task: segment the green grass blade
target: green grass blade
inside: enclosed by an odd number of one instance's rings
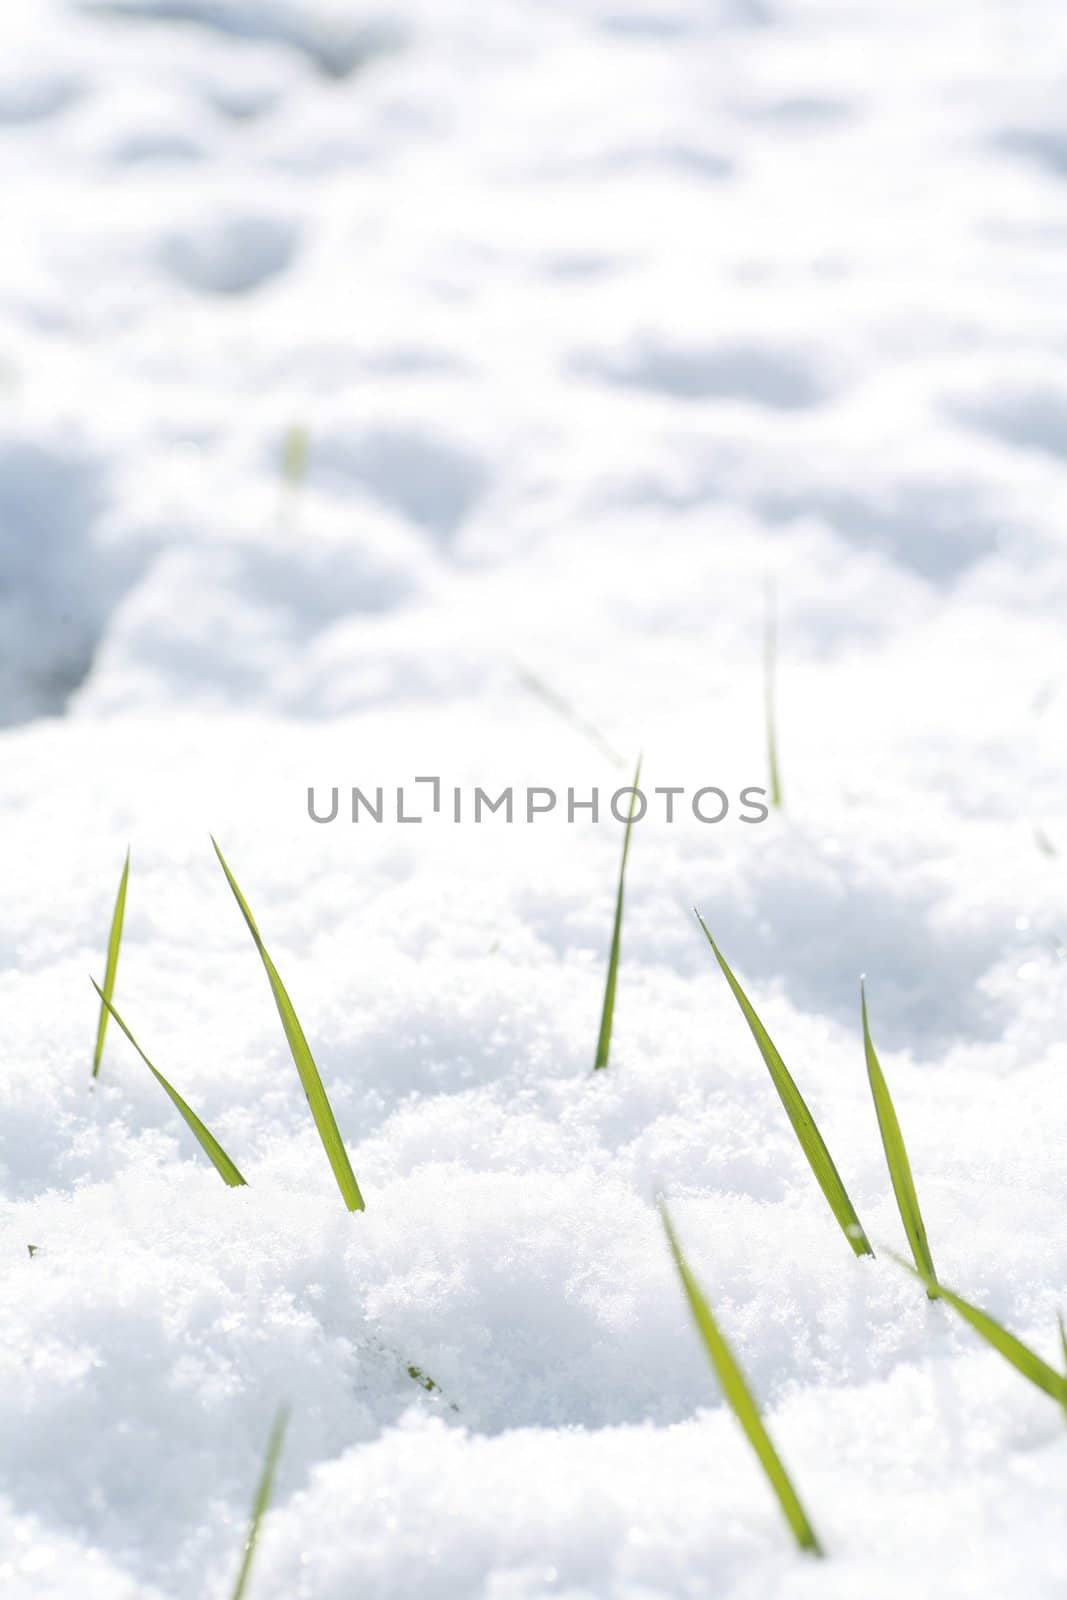
[[[274,1480],[288,1422],[288,1411],[283,1407],[278,1413],[273,1424],[260,1477],[256,1491],[240,1569],[230,1600],[243,1600],[255,1554],[262,1519],[269,1507],[273,1491]]]
[[[624,837],[604,998],[593,1070],[604,1068],[608,1065],[616,995],[624,901],[624,884],[636,798],[636,791],[640,781],[641,762],[639,758],[636,769]]]
[[[245,1186],[246,1180],[218,1142],[185,1101],[148,1058],[117,1011],[92,978],[93,986],[107,1010],[173,1103],[225,1183],[231,1186]]]
[[[895,1254],[892,1259],[926,1285],[927,1290],[936,1289],[938,1297],[947,1304],[1011,1365],[1032,1383],[1063,1406],[1067,1406],[1067,1377],[1063,1376],[989,1314],[915,1268]]]
[[[777,746],[776,703],[777,627],[775,590],[772,583],[768,583],[765,600],[764,653],[764,703],[770,797],[772,806],[781,809],[783,800]]]
[[[439,1384],[427,1373],[417,1365],[410,1363],[405,1363],[405,1369],[408,1377],[426,1392],[437,1395],[441,1401],[447,1405],[450,1411],[459,1415],[459,1406],[453,1401],[449,1400],[444,1396]]]
[[[807,1105],[771,1039],[737,980],[719,950],[700,913],[696,910],[697,919],[753,1035],[804,1153],[834,1215],[856,1255],[874,1255],[873,1250]]]
[[[573,728],[589,740],[617,768],[625,765],[624,759],[610,744],[596,726],[578,712],[570,702],[542,678],[520,662],[516,661],[512,665],[521,684]]]
[[[287,429],[283,438],[280,455],[280,468],[283,481],[289,488],[297,489],[303,484],[307,476],[310,454],[310,437],[306,427],[295,422]]]
[[[870,1035],[864,987],[861,980],[861,1014],[867,1071],[888,1168],[900,1215],[916,1266],[922,1275],[932,1283],[936,1283],[936,1275],[903,1137],[889,1090]],[[928,1288],[929,1298],[937,1298],[936,1289]]]
[[[94,1054],[92,1073],[94,1079],[98,1076],[103,1053],[108,1017],[107,1003],[113,998],[114,987],[123,928],[130,861],[130,852],[128,848],[115,902],[108,940],[103,993],[105,1000],[100,1009]]]
[[[798,1545],[805,1550],[821,1556],[820,1545],[787,1472],[773,1444],[743,1375],[681,1250],[662,1196],[659,1201],[660,1214],[672,1256],[680,1278],[689,1308],[708,1357],[725,1397],[765,1472]]]
[[[265,969],[290,1050],[299,1075],[323,1146],[344,1201],[349,1210],[364,1210],[364,1202],[320,1076],[293,1006],[263,942],[252,914],[213,836],[212,843],[221,866],[253,939]]]

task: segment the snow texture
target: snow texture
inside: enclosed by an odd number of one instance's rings
[[[1064,748],[1067,465],[1067,15],[1050,0],[882,0],[317,0],[9,0],[0,17],[0,652],[3,1088],[0,1134],[0,1590],[19,1600],[226,1600],[272,1415],[286,1401],[293,1418],[248,1600],[838,1600],[1064,1594],[1063,1417],[888,1259],[903,1247],[862,1064],[858,975],[906,1136],[938,1270],[1054,1361],[1067,1289]],[[647,787],[765,784],[761,646],[766,578],[776,583],[783,812],[756,826],[651,813],[634,831],[611,1067],[591,1070],[622,833],[610,815],[451,822],[452,789],[621,788],[643,747]],[[830,1557],[801,1557],[698,1348],[654,1212],[659,1185]],[[690,915],[698,904],[807,1095],[879,1257],[854,1260],[813,1182],[746,1027]],[[342,1209],[254,950],[207,841],[217,834],[305,1024],[368,1206]],[[137,1037],[246,1172],[247,1189],[226,1190],[114,1025],[95,1092],[88,1080],[108,925],[126,844],[133,858],[116,1002]],[[385,790],[386,821],[348,821],[350,787]],[[309,821],[307,787],[341,792],[337,822]],[[442,777],[442,813],[432,814],[417,775]],[[394,820],[398,784],[426,821]]]

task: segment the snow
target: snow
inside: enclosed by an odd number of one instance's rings
[[[861,971],[940,1272],[1054,1361],[1067,1293],[1062,758],[1067,378],[1064,16],[1042,0],[851,7],[828,0],[426,0],[9,2],[0,19],[0,176],[6,200],[0,287],[0,798],[3,813],[0,1442],[0,1587],[18,1599],[185,1600],[230,1594],[271,1418],[287,1402],[293,1419],[248,1595],[256,1600],[668,1600],[1063,1593],[1063,1424],[1055,1409],[892,1264],[903,1245],[863,1069],[857,998]],[[753,1385],[830,1559],[800,1557],[689,1326],[653,1205],[662,1185],[689,1257]],[[879,1258],[854,1260],[816,1188],[743,1021],[690,914],[698,905],[809,1099]],[[253,948],[209,846],[216,833],[303,1019],[368,1205],[344,1212]],[[719,825],[652,804],[633,836],[611,1067],[591,1073],[622,832],[606,807],[644,749],[646,786],[721,787],[732,807]],[[95,1092],[88,1085],[108,923],[127,843],[133,863],[115,1001],[141,1043],[243,1169],[249,1188],[226,1190],[114,1025]],[[766,780],[760,640],[767,576],[777,589],[783,815],[746,827],[735,797]],[[555,787],[551,815],[470,821],[474,789]],[[350,788],[385,791],[386,821],[348,821]],[[309,821],[307,789],[341,795],[337,822]],[[307,435],[307,473],[282,471],[292,428]],[[565,811],[599,788],[601,822]],[[398,786],[422,823],[395,821]]]

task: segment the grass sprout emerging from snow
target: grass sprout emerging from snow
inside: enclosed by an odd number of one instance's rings
[[[281,476],[286,485],[294,489],[299,489],[306,479],[310,456],[310,439],[307,428],[300,424],[292,424],[286,431],[282,443],[280,461]]]
[[[226,1183],[231,1186],[244,1186],[246,1181],[235,1164],[226,1153],[207,1127],[196,1115],[181,1096],[151,1062],[122,1018],[94,980],[90,980],[102,1003],[178,1110],[203,1150]]]
[[[118,889],[109,932],[102,997],[95,1046],[92,1073],[94,1080],[98,1076],[102,1058],[109,1012],[108,1007],[113,995],[123,928],[130,861],[130,852],[128,848]]]
[[[354,1174],[328,1098],[298,1018],[279,975],[265,947],[252,914],[216,842],[212,836],[212,843],[221,866],[249,930],[264,966],[292,1056],[298,1072],[322,1143],[345,1204],[350,1211],[365,1209],[363,1198]]]
[[[303,425],[294,423],[287,429],[282,442],[280,454],[281,494],[279,517],[281,531],[291,537],[297,534],[299,504],[307,478],[310,460],[310,435]]]
[[[695,911],[700,926],[750,1028],[801,1146],[826,1199],[853,1251],[858,1255],[870,1255],[874,1253],[828,1150],[807,1105],[775,1046],[733,973],[723,957],[699,911]]]
[[[726,1398],[756,1455],[773,1489],[783,1513],[800,1548],[817,1555],[823,1554],[819,1543],[790,1478],[761,1418],[757,1405],[727,1341],[718,1327],[706,1298],[694,1277],[678,1242],[663,1197],[659,1201],[660,1213],[670,1250],[681,1281],[688,1305],[710,1363]]]
[[[595,725],[586,718],[562,695],[543,678],[519,661],[514,661],[513,666],[520,683],[574,729],[588,739],[614,766],[621,767],[625,765],[624,759],[612,746]]]
[[[633,819],[642,763],[639,757],[636,768],[624,835],[604,998],[594,1064],[594,1070],[607,1067],[609,1061],[621,943],[625,877]]]
[[[262,1519],[269,1507],[278,1461],[283,1447],[289,1412],[283,1407],[277,1414],[270,1433],[263,1465],[256,1491],[240,1569],[230,1600],[243,1600],[252,1567]]]
[[[864,985],[861,980],[861,1014],[867,1072],[890,1176],[900,1215],[916,1267],[930,1285],[936,1283],[936,1275],[902,1133],[889,1090],[870,1035]],[[929,1298],[937,1298],[936,1288],[928,1287]]]
[[[783,801],[777,744],[776,705],[777,630],[776,595],[773,583],[768,582],[765,599],[764,644],[764,703],[770,799],[774,808],[782,808]]]
[[[910,1265],[897,1255],[894,1260],[926,1285],[927,1291],[935,1290],[938,1298],[943,1300],[1016,1370],[1063,1407],[1067,1408],[1067,1378],[1059,1373],[1029,1347],[986,1312]]]

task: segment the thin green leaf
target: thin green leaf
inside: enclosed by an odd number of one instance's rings
[[[903,1268],[924,1283],[927,1289],[936,1289],[938,1297],[944,1301],[1011,1365],[1032,1383],[1062,1405],[1067,1405],[1067,1380],[1025,1344],[987,1313],[894,1254],[892,1258]]]
[[[93,979],[93,986],[107,1010],[176,1107],[224,1182],[231,1186],[244,1186],[246,1181],[238,1169],[209,1130],[196,1115],[181,1096],[150,1061],[117,1011]]]
[[[421,1367],[414,1363],[404,1362],[404,1369],[407,1376],[423,1390],[438,1397],[439,1402],[446,1405],[450,1411],[458,1415],[460,1411],[459,1406],[453,1401],[447,1399],[436,1380]]]
[[[320,1076],[295,1011],[279,975],[265,947],[252,914],[213,836],[213,847],[263,963],[288,1043],[322,1143],[344,1201],[349,1210],[364,1210],[364,1202]]]
[[[283,481],[291,488],[299,488],[303,483],[307,475],[310,453],[310,438],[307,428],[300,424],[294,423],[287,429],[282,441],[280,465]]]
[[[663,1197],[659,1201],[659,1210],[670,1249],[692,1315],[711,1365],[727,1400],[765,1472],[798,1545],[804,1550],[821,1556],[822,1550],[793,1485],[762,1420],[756,1403],[728,1343],[718,1327],[708,1303],[689,1267],[678,1242]]]
[[[98,1076],[103,1053],[108,1016],[107,1004],[113,997],[114,987],[123,928],[130,861],[130,852],[128,848],[115,902],[108,940],[103,993],[105,1000],[100,1009],[92,1070],[93,1079]]]
[[[618,883],[612,936],[604,998],[594,1064],[594,1070],[605,1068],[609,1060],[620,952],[624,899],[624,882],[641,768],[640,757],[636,768],[625,830]]]
[[[622,767],[625,761],[604,737],[596,726],[579,713],[571,703],[541,677],[516,660],[513,664],[518,679],[527,689],[576,730],[591,741],[602,754],[615,766]]]
[[[773,583],[768,582],[765,599],[764,654],[764,700],[770,798],[774,808],[782,808],[783,800],[777,746],[775,689],[776,685],[777,641],[776,597]]]
[[[1065,1367],[1067,1371],[1067,1330],[1062,1313],[1058,1313],[1058,1323],[1061,1341],[1061,1349],[1063,1356]]]
[[[1034,832],[1035,843],[1039,851],[1048,858],[1056,858],[1059,853],[1055,845],[1046,831],[1040,827],[1035,827]]]
[[[256,1491],[240,1569],[231,1600],[243,1600],[254,1557],[262,1519],[270,1505],[278,1461],[282,1450],[289,1415],[287,1408],[282,1407],[277,1414],[269,1438],[265,1458]]]
[[[697,919],[753,1035],[803,1151],[834,1215],[856,1255],[874,1255],[873,1250],[812,1116],[798,1088],[766,1030],[718,948],[699,911],[695,911]]]
[[[864,986],[861,980],[861,1013],[867,1071],[888,1168],[900,1215],[916,1266],[925,1278],[936,1284],[936,1275],[903,1137],[889,1090],[870,1035]],[[927,1289],[930,1298],[937,1299],[936,1289]]]

